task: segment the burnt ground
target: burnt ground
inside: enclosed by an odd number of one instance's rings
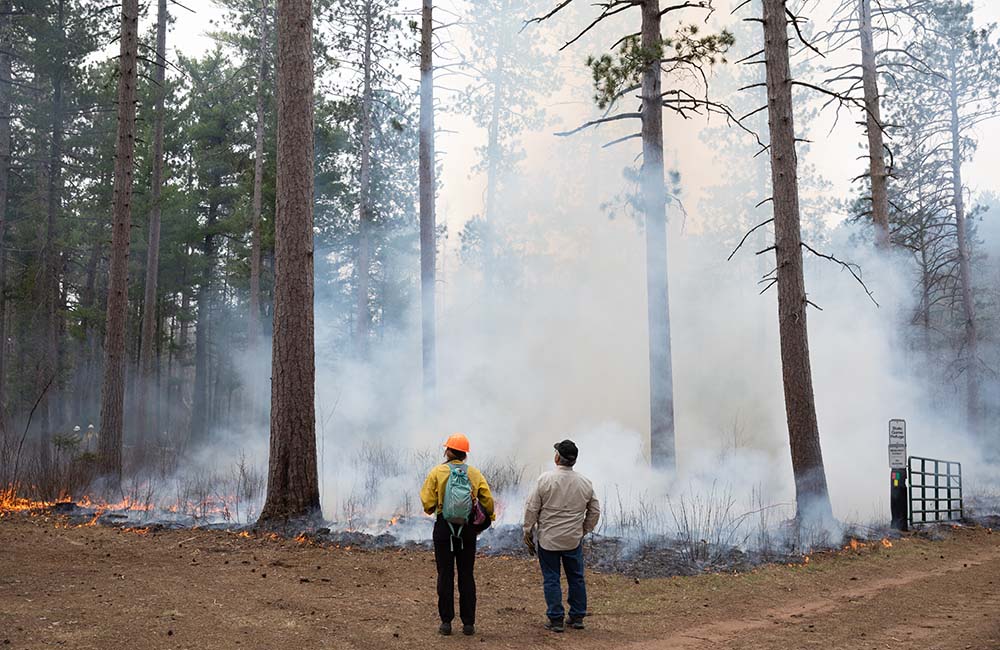
[[[693,540],[687,544],[681,539],[658,535],[645,537],[639,541],[591,534],[584,541],[589,567],[598,572],[613,573],[642,578],[694,575],[709,572],[746,572],[761,564],[801,562],[802,554],[792,536],[786,536],[785,544],[775,543],[765,554],[759,551],[748,553],[732,545],[713,544],[702,540]],[[358,550],[372,551],[401,549],[411,551],[432,551],[430,540],[413,541],[412,519],[398,517],[383,532],[374,534],[355,530],[325,527],[323,523],[310,520],[295,522],[272,529],[275,533],[288,538],[300,537],[314,545],[351,547]],[[206,524],[191,518],[158,519],[154,516],[122,510],[108,511],[79,505],[66,501],[29,510],[29,514],[59,515],[64,523],[73,526],[87,525],[140,528],[156,531],[204,528],[235,533],[254,532],[254,527],[227,522]],[[499,556],[530,559],[524,545],[521,525],[508,525],[491,527],[480,536],[478,546],[481,556]],[[845,538],[881,538],[889,530],[845,532]],[[410,533],[401,538],[392,533],[406,528]]]
[[[430,552],[416,548],[365,550],[211,530],[134,530],[97,526],[68,526],[65,517],[15,515],[0,518],[0,648],[158,649],[319,648],[545,648],[662,650],[673,649],[867,649],[1000,650],[1000,534],[980,527],[946,529],[934,539],[918,534],[894,540],[890,549],[877,542],[852,550],[812,555],[807,563],[770,565],[744,573],[649,579],[597,572],[588,577],[591,614],[586,631],[556,635],[541,629],[544,609],[537,566],[528,559],[491,555],[478,559],[479,631],[475,637],[437,638],[433,562]]]

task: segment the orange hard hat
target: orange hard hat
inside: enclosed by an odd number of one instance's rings
[[[458,433],[450,435],[443,446],[447,448],[466,453],[469,453],[470,449],[470,444],[468,439],[464,434]]]

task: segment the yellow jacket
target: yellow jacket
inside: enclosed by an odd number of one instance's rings
[[[425,513],[430,514],[441,513],[445,489],[450,473],[449,463],[443,463],[434,467],[428,474],[420,493],[421,502]],[[467,465],[468,475],[474,496],[491,520],[495,520],[494,501],[489,487],[483,475],[477,468]],[[452,464],[462,464],[462,461],[454,460]]]

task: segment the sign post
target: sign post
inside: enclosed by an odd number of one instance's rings
[[[906,422],[902,419],[891,419],[889,423],[889,442],[888,446],[889,460],[891,471],[890,496],[891,528],[895,530],[908,531],[908,503],[906,481],[907,476],[906,431]]]

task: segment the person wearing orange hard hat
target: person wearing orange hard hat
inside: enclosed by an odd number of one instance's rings
[[[436,516],[433,534],[433,542],[437,574],[438,611],[441,621],[439,632],[444,635],[450,635],[455,612],[454,595],[456,566],[459,591],[459,612],[465,636],[475,634],[476,596],[474,569],[477,535],[489,527],[495,517],[493,497],[486,479],[478,469],[467,464],[466,459],[470,451],[469,439],[461,433],[454,433],[444,444],[445,462],[434,467],[428,474],[420,493],[423,509],[427,514]]]

